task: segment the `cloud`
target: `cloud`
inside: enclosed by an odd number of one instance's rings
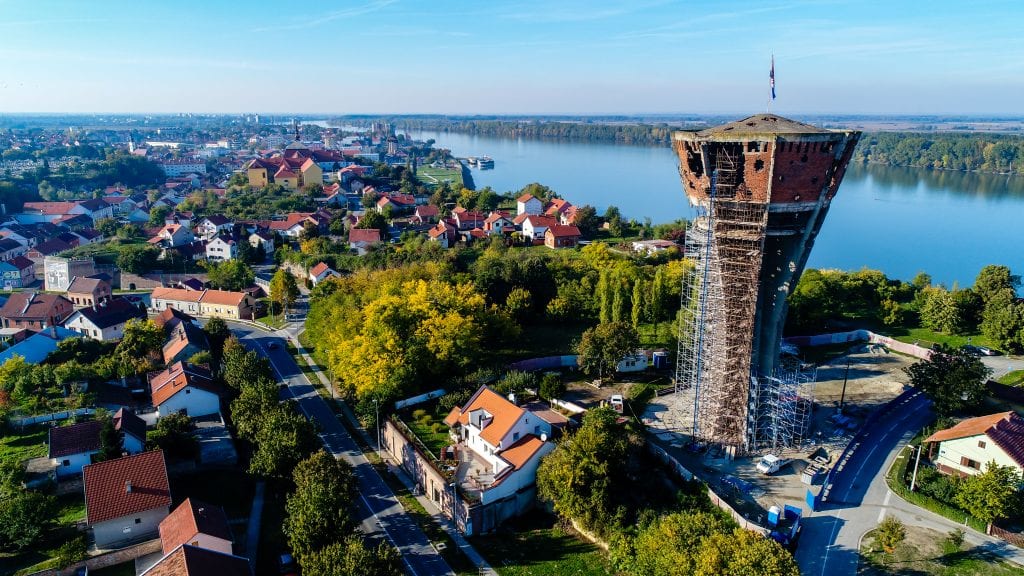
[[[320,26],[340,19],[354,17],[378,11],[397,2],[397,0],[374,0],[365,4],[342,9],[304,18],[300,21],[286,24],[256,27],[251,32],[265,32],[307,29]]]

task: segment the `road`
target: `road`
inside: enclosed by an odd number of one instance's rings
[[[245,344],[258,352],[269,360],[280,381],[284,383],[282,397],[295,399],[304,414],[318,424],[324,445],[329,452],[348,461],[353,467],[359,483],[361,525],[366,533],[382,532],[387,539],[400,550],[408,572],[414,576],[436,576],[453,574],[452,570],[432,546],[424,533],[408,516],[392,492],[366,458],[326,403],[318,394],[285,347],[284,338],[276,333],[268,333],[245,324],[229,323],[233,333]]]
[[[859,544],[863,535],[888,515],[897,517],[907,525],[929,528],[944,534],[963,526],[907,502],[889,490],[885,480],[886,473],[894,460],[918,431],[932,420],[931,402],[919,394],[902,407],[896,408],[874,425],[835,478],[828,501],[820,511],[809,513],[804,522],[804,530],[795,556],[803,576],[854,576],[857,569]],[[1024,563],[1024,552],[999,540],[965,528],[967,543],[1019,564]]]

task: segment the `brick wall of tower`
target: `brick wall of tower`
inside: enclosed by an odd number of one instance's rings
[[[832,180],[835,161],[835,143],[824,141],[779,141],[776,146],[773,176],[771,203],[816,202],[823,188]]]

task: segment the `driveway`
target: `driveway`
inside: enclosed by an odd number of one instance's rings
[[[233,332],[246,346],[257,351],[269,360],[279,380],[284,384],[282,396],[296,400],[301,411],[318,425],[325,448],[336,457],[343,458],[352,465],[359,484],[359,509],[361,528],[368,534],[380,533],[401,551],[406,570],[414,576],[436,576],[453,574],[448,565],[432,546],[424,533],[408,516],[394,495],[363,455],[361,451],[326,403],[319,395],[286,349],[284,338],[276,333],[269,333],[247,325],[233,322],[230,325]]]

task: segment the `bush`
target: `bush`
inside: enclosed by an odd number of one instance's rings
[[[87,557],[87,545],[84,537],[79,537],[63,543],[57,550],[56,558],[58,566],[62,569],[82,560]]]
[[[429,426],[431,425],[433,420],[431,415],[427,414],[420,417],[418,421],[424,426]]]
[[[466,389],[462,389],[447,393],[438,400],[438,411],[446,414],[456,407],[462,407],[469,399],[473,392],[472,390]]]
[[[562,381],[560,375],[555,373],[548,373],[543,376],[540,385],[540,396],[546,400],[556,399],[563,395],[566,390],[566,386]]]
[[[954,554],[961,551],[965,536],[964,530],[960,529],[955,529],[948,534],[947,538],[943,540],[942,545],[943,554],[947,555]]]
[[[445,426],[443,423],[438,422],[431,424],[430,428],[433,433],[440,433],[444,430]]]
[[[422,409],[417,409],[412,412],[412,418],[418,421],[428,414],[426,410]]]

